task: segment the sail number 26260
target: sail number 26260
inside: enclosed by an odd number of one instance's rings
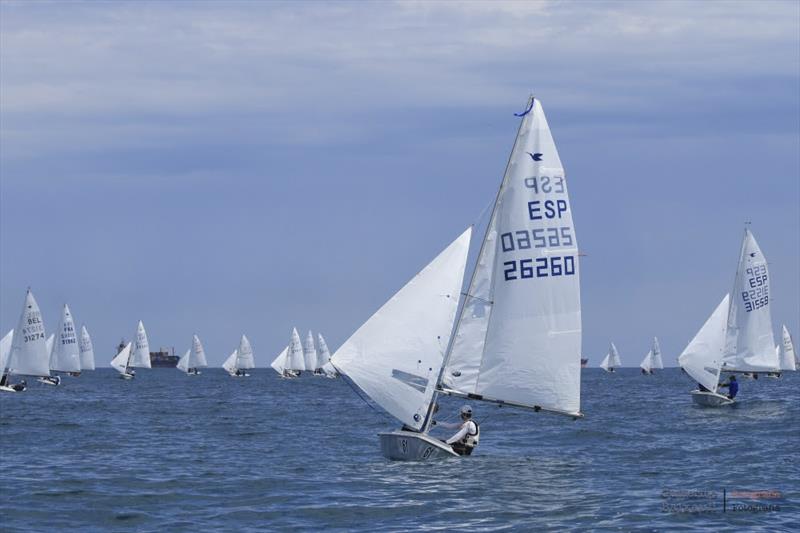
[[[503,263],[504,269],[504,277],[505,281],[510,281],[520,279],[541,278],[546,277],[569,276],[575,274],[575,263],[574,256],[552,256],[506,261]]]

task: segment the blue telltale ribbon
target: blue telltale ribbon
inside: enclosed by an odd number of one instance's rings
[[[526,115],[532,110],[534,103],[535,99],[533,98],[532,98],[528,107],[524,112],[520,113],[515,113],[513,114],[517,117],[522,117]]]

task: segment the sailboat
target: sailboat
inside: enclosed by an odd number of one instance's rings
[[[615,372],[615,368],[621,367],[621,360],[618,352],[616,347],[613,342],[610,345],[609,352],[602,361],[600,365],[606,372]]]
[[[678,362],[682,369],[699,384],[698,389],[691,391],[693,401],[700,406],[715,407],[733,404],[734,400],[718,392],[720,371],[722,367],[726,344],[727,320],[730,304],[730,298],[727,293],[715,310],[678,358]]]
[[[312,332],[309,329],[303,347],[303,351],[306,370],[316,375],[322,375],[321,369],[317,364],[318,360],[318,356]]]
[[[50,376],[39,376],[37,379],[38,382],[45,385],[58,386],[61,382],[61,377],[57,375],[52,375]],[[45,346],[50,359],[52,360],[52,355],[54,344],[55,334],[50,334],[47,338],[45,342]]]
[[[90,370],[95,370],[95,361],[92,341],[88,331],[84,324],[81,328],[79,343],[80,361],[81,368],[83,371]]]
[[[177,369],[189,375],[190,375],[190,361],[192,349],[187,349],[185,353],[180,357],[176,365]]]
[[[785,324],[782,327],[782,340],[780,362],[780,367],[782,371],[797,371],[797,366],[796,355],[792,338]]]
[[[760,373],[780,372],[780,362],[775,350],[770,308],[771,295],[767,262],[752,233],[746,227],[742,245],[727,320],[726,344],[722,367],[722,372],[748,373],[756,376]]]
[[[330,378],[335,378],[339,375],[330,361],[331,357],[330,351],[324,338],[321,334],[318,334],[317,343],[319,348],[318,353],[318,364],[325,377]]]
[[[248,377],[251,375],[245,371],[255,367],[253,353],[251,345],[246,335],[242,335],[238,349],[233,352],[223,364],[223,368],[232,376],[237,377]]]
[[[287,359],[287,370],[291,371],[294,376],[299,376],[302,371],[306,370],[303,346],[296,328],[293,328],[288,348]]]
[[[382,454],[393,460],[420,460],[458,455],[450,446],[429,435],[438,394],[443,394],[576,418],[580,417],[581,322],[578,251],[564,173],[540,103],[531,96],[522,120],[463,303],[450,336],[464,274],[471,231],[467,230],[412,279],[342,345],[331,358],[334,367],[405,425],[401,430],[380,434]]]
[[[11,340],[11,348],[8,358],[8,369],[3,378],[3,390],[11,389],[18,391],[16,386],[11,385],[11,375],[39,377],[50,377],[49,364],[49,351],[46,344],[44,325],[40,309],[30,289],[28,289],[20,318]],[[21,384],[24,391],[24,380]]]
[[[119,378],[128,380],[134,378],[135,373],[130,366],[130,359],[132,343],[128,342],[111,361],[109,365],[120,373]]]
[[[128,366],[130,368],[152,368],[150,356],[149,343],[148,336],[141,320],[138,323],[135,337]]]
[[[649,375],[653,375],[652,364],[652,356],[653,358],[652,349],[646,355],[640,364],[642,374]]]
[[[661,352],[658,340],[655,336],[654,338],[653,345],[642,361],[640,365],[643,374],[652,375],[655,369],[663,369],[663,361],[661,356]]]
[[[56,331],[57,339],[50,354],[50,368],[52,372],[60,372],[67,373],[71,375],[80,375],[81,371],[80,351],[74,323],[69,307],[66,303],[63,308],[61,319]]]
[[[12,328],[0,341],[0,391],[9,392],[21,392],[25,390],[27,386],[23,383],[15,384],[10,384],[8,380],[9,375],[7,372],[13,339],[14,331]]]
[[[188,375],[201,375],[199,368],[203,368],[208,366],[204,349],[198,336],[193,334],[192,346],[190,350],[187,350],[188,354],[184,354],[179,360],[177,368]]]
[[[272,362],[270,365],[281,377],[287,378],[296,377],[294,374],[290,374],[290,371],[286,368],[287,362],[288,364],[287,358],[289,349],[288,344],[278,355]]]

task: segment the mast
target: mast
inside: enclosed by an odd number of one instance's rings
[[[456,316],[434,389],[434,393],[431,400],[421,432],[428,433],[433,419],[433,408],[436,404],[441,387],[444,373],[451,354],[455,338],[464,310],[467,298],[472,298],[468,291],[472,286],[478,269],[474,267],[466,292],[462,292],[465,298]],[[523,113],[514,115],[521,118],[516,136],[507,160],[507,164],[504,171],[500,186],[498,189],[483,239],[477,256],[478,261],[483,254],[491,224],[495,217],[500,198],[506,184],[506,176],[510,167],[524,122],[524,118],[533,108],[535,97],[530,94],[527,107]],[[490,305],[494,302],[486,302]]]

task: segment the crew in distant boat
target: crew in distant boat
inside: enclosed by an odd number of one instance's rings
[[[738,392],[738,383],[736,379],[735,375],[731,375],[728,382],[719,385],[719,388],[727,387],[729,392],[727,397],[730,399],[734,399]]]
[[[480,432],[479,425],[472,418],[472,408],[468,405],[463,405],[460,411],[461,423],[434,422],[435,425],[450,429],[460,428],[458,432],[444,442],[451,445],[453,450],[460,455],[470,455],[479,442]]]

